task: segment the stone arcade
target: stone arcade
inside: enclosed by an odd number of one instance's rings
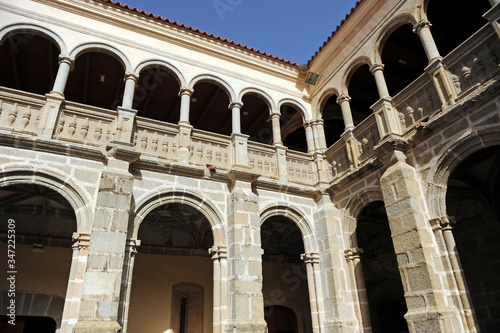
[[[2,277],[0,284],[0,332],[198,333],[419,332],[500,332],[500,113],[499,108],[500,0],[361,0],[306,65],[297,64],[108,0],[0,0],[0,242]],[[15,221],[16,249],[15,297],[11,296],[5,274],[9,220]],[[14,298],[16,306],[16,326],[8,325],[8,304]],[[315,86],[304,82],[308,72],[320,74]]]

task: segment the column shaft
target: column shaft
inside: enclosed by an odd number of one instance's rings
[[[337,102],[340,106],[342,111],[342,114],[345,126],[345,130],[349,130],[354,128],[354,126],[351,109],[350,106],[350,97],[347,95],[340,95],[342,96],[338,97]]]
[[[273,144],[282,144],[281,132],[280,123],[280,114],[278,113],[272,113],[271,116],[272,127],[273,137]]]
[[[132,73],[127,73],[124,79],[125,83],[125,87],[124,92],[122,103],[122,107],[128,109],[132,109],[135,90],[136,85],[138,80],[138,76]]]
[[[241,113],[240,113],[242,105],[241,103],[231,103],[230,107],[232,111],[232,133],[241,134]]]
[[[418,34],[421,40],[429,62],[430,63],[437,59],[441,58],[433,37],[430,31],[431,24],[427,21],[422,20],[417,24],[413,28],[413,32]]]
[[[385,98],[390,97],[388,89],[383,72],[384,65],[376,64],[371,67],[370,70],[375,78],[376,84],[380,98]]]
[[[311,122],[305,122],[304,125],[306,137],[306,140],[308,149],[308,153],[310,153],[314,151],[315,149],[314,138],[312,126]]]
[[[182,88],[179,94],[181,97],[180,118],[179,122],[181,123],[185,123],[189,124],[189,117],[191,98],[192,93],[193,95],[193,90],[186,88]]]
[[[64,95],[64,91],[66,86],[70,71],[73,69],[74,62],[68,58],[62,57],[59,61],[59,66],[58,70],[52,91],[52,92],[59,93],[59,94]]]

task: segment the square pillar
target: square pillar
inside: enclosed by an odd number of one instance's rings
[[[232,158],[232,165],[238,167],[248,167],[249,162],[248,157],[248,140],[249,136],[244,134],[236,133],[231,134],[232,149],[233,147]]]
[[[383,138],[387,135],[392,134],[396,134],[401,135],[402,133],[401,123],[400,122],[398,113],[395,107],[393,106],[391,98],[382,98],[374,104],[371,108],[374,111],[377,125],[380,134],[380,138]]]
[[[190,153],[191,143],[191,136],[193,127],[189,123],[183,122],[179,122],[178,127],[179,127],[178,138],[178,162],[182,164],[189,164],[190,157],[191,151]]]
[[[46,102],[41,111],[40,126],[40,130],[38,134],[38,139],[50,140],[55,132],[56,125],[60,112],[62,103],[65,101],[64,97],[59,94],[55,93],[50,93],[45,95],[46,99]]]

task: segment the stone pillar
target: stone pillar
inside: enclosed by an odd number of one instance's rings
[[[385,162],[387,168],[381,177],[380,183],[390,227],[394,247],[403,284],[408,311],[405,317],[411,332],[436,332],[448,333],[464,331],[464,324],[457,308],[450,296],[451,291],[446,280],[441,278],[442,266],[438,245],[429,224],[427,217],[426,198],[419,182],[420,176],[413,167],[405,163],[404,150],[396,143],[386,145],[385,156],[381,158]],[[377,150],[378,155],[382,152]]]
[[[128,225],[131,212],[133,177],[129,172],[129,164],[139,157],[138,153],[128,146],[112,143],[108,147],[108,161],[106,169],[102,172],[98,190],[87,263],[83,285],[83,294],[81,300],[78,319],[73,331],[75,333],[118,333],[122,328],[119,322],[120,293],[124,264]]]
[[[125,86],[123,98],[122,103],[122,107],[126,109],[132,109],[135,90],[135,88],[139,78],[140,77],[133,73],[126,73],[124,78]]]
[[[228,226],[227,233],[228,247],[227,251],[228,259],[228,323],[224,329],[224,333],[265,333],[267,325],[264,319],[264,306],[262,290],[262,257],[263,251],[261,247],[260,224],[258,197],[252,191],[252,182],[256,179],[254,174],[233,169],[229,172],[229,176],[232,180],[232,191],[229,197],[228,210]]]
[[[314,136],[313,134],[312,123],[311,121],[306,121],[304,124],[305,131],[306,137],[306,141],[308,149],[308,153],[312,153],[315,149]]]
[[[451,220],[445,216],[443,217],[430,220],[430,223],[433,229],[438,242],[444,246],[444,249],[446,262],[444,264],[448,271],[450,271],[451,275],[455,283],[451,286],[456,289],[460,299],[462,320],[467,325],[467,329],[471,332],[477,332],[476,321],[475,314],[472,309],[470,295],[469,296],[467,285],[460,260],[456,252],[456,245],[452,231]]]
[[[387,85],[383,73],[384,65],[380,64],[374,64],[370,69],[370,70],[373,75],[374,76],[379,95],[380,98],[388,98],[390,97]]]
[[[316,296],[316,288],[315,283],[314,270],[313,265],[319,263],[319,254],[306,253],[301,255],[301,260],[303,260],[306,266],[309,297],[310,304],[313,333],[320,333],[320,326],[319,313],[317,301]]]
[[[228,301],[227,294],[227,248],[223,246],[215,246],[208,250],[212,257],[214,270],[213,285],[214,290],[213,291],[213,333],[222,333],[227,320]]]
[[[124,262],[124,266],[122,278],[120,299],[119,318],[118,322],[122,327],[122,333],[127,333],[128,317],[130,301],[130,297],[132,284],[132,276],[137,248],[140,246],[141,242],[140,240],[130,239],[127,242]]]
[[[38,134],[38,139],[50,140],[54,134],[60,112],[61,106],[65,99],[63,95],[62,96],[58,93],[50,93],[45,95],[46,101],[45,105],[41,108],[40,126],[40,130]]]
[[[242,107],[242,103],[234,102],[229,106],[232,111],[232,133],[241,134],[241,121],[240,112]]]
[[[272,112],[270,117],[271,117],[272,128],[273,136],[273,144],[282,144],[281,132],[280,123],[280,113],[276,112]]]
[[[359,325],[356,316],[354,301],[351,291],[348,284],[348,269],[347,264],[344,258],[344,233],[342,229],[341,217],[340,213],[333,203],[331,197],[326,193],[322,193],[317,200],[317,210],[314,214],[313,219],[315,222],[316,242],[318,245],[319,259],[322,265],[314,265],[314,269],[323,277],[323,283],[319,282],[317,288],[321,289],[323,297],[318,294],[318,303],[322,303],[318,310],[324,309],[324,319],[320,321],[320,326],[321,332],[336,333],[349,333],[359,331]]]
[[[288,181],[288,171],[287,156],[287,152],[288,148],[282,144],[278,143],[280,144],[274,144],[277,164],[277,166],[279,181],[285,183]]]
[[[244,134],[233,133],[231,136],[232,146],[233,146],[232,163],[233,167],[235,166],[239,167],[248,168],[249,163],[248,154],[248,140],[249,136]]]
[[[442,105],[444,107],[453,104],[457,95],[451,75],[442,64],[442,58],[440,55],[431,33],[430,30],[431,25],[429,21],[422,20],[413,27],[413,32],[418,34],[420,38],[429,61],[429,65],[424,69],[431,77],[435,86]]]
[[[343,94],[337,98],[337,104],[339,104],[341,108],[343,118],[345,126],[345,130],[350,130],[354,128],[354,126],[351,109],[350,106],[350,102],[351,98],[347,95]]]
[[[192,89],[186,88],[181,88],[179,95],[181,97],[180,118],[179,123],[185,123],[189,124],[189,115],[190,109],[191,97],[194,91]]]
[[[396,135],[401,135],[403,131],[397,110],[393,105],[391,98],[382,98],[374,104],[371,108],[374,112],[381,140],[383,140],[386,136],[395,134]]]
[[[352,130],[347,130],[342,134],[342,138],[346,143],[346,147],[351,168],[351,169],[356,168],[358,167],[359,163],[359,153],[358,142],[356,138],[354,136]]]
[[[369,305],[365,283],[363,270],[360,257],[363,252],[363,250],[359,248],[353,248],[345,250],[345,257],[349,267],[350,279],[354,284],[355,295],[354,293],[355,302],[358,306],[357,309],[358,317],[361,323],[360,327],[362,327],[363,332],[371,333],[371,326]]]
[[[87,256],[90,239],[90,234],[73,233],[73,244],[72,248],[73,252],[70,273],[66,295],[66,297],[62,319],[61,328],[61,332],[71,332],[72,328],[78,317],[79,310],[83,286],[83,278],[87,261]]]
[[[318,149],[322,152],[326,151],[327,147],[326,146],[326,142],[324,128],[324,123],[323,119],[316,119],[312,121],[313,127],[313,131],[315,135],[317,144],[316,149]]]
[[[137,112],[136,110],[126,108],[122,107],[117,107],[116,129],[114,141],[118,142],[122,144],[132,146],[133,134],[135,130],[135,120]]]
[[[59,66],[58,70],[51,94],[58,94],[59,96],[64,98],[64,91],[66,86],[70,71],[72,71],[74,67],[74,61],[67,57],[63,57],[59,56]]]

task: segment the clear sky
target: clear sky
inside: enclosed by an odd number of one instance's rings
[[[355,4],[357,0],[209,0],[122,0],[121,3],[162,16],[169,19],[237,42],[300,64],[306,63],[319,48],[340,22]]]

